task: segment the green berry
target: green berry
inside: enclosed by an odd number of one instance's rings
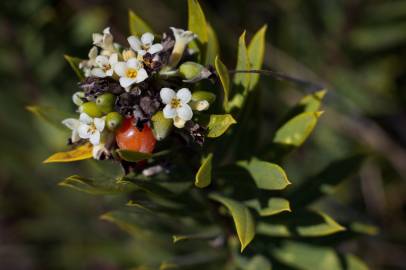
[[[189,80],[194,78],[200,75],[200,74],[204,68],[204,66],[194,62],[186,62],[179,66],[179,72],[185,79]]]
[[[106,119],[106,125],[109,130],[112,131],[116,130],[121,124],[123,120],[123,117],[117,112],[111,112],[107,114]]]
[[[100,109],[103,113],[108,113],[112,111],[113,109],[116,98],[116,96],[110,93],[105,93],[96,98],[96,104]]]
[[[85,113],[91,117],[101,117],[103,114],[101,110],[96,104],[95,102],[85,102],[87,103],[83,103],[79,108],[79,110],[81,113]]]

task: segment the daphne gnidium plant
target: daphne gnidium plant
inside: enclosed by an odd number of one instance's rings
[[[339,252],[336,248],[340,242],[372,230],[368,225],[350,220],[337,221],[326,213],[314,206],[315,202],[358,168],[363,159],[361,154],[334,162],[309,179],[297,185],[292,185],[288,175],[281,166],[288,154],[301,146],[313,132],[322,113],[320,109],[326,90],[314,86],[286,115],[273,133],[267,135],[265,141],[257,139],[262,123],[259,117],[260,90],[257,86],[261,75],[271,75],[280,79],[297,80],[262,67],[265,53],[266,25],[259,29],[247,44],[245,31],[239,38],[235,69],[230,70],[221,60],[216,32],[208,22],[198,0],[188,0],[189,17],[187,30],[170,27],[163,33],[157,33],[136,13],[129,11],[130,34],[125,43],[118,44],[109,28],[92,35],[93,43],[86,59],[64,56],[80,80],[71,98],[77,109],[75,116],[58,119],[58,125],[63,125],[72,133],[68,139],[68,151],[52,154],[44,163],[62,163],[93,159],[104,172],[104,177],[85,177],[74,175],[62,180],[61,185],[89,194],[107,196],[123,196],[127,203],[102,215],[102,219],[114,223],[134,237],[134,269],[294,269],[367,269],[364,263],[353,255]],[[58,117],[40,106],[31,106],[30,110],[45,119]],[[111,176],[111,165],[122,168],[120,175]]]

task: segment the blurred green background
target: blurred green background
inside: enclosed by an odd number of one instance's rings
[[[380,234],[348,242],[338,248],[353,252],[367,262],[371,269],[406,269],[406,105],[406,1],[402,0],[254,0],[201,0],[201,4],[219,36],[223,58],[229,67],[235,66],[237,41],[242,31],[246,29],[250,37],[262,24],[268,24],[266,60],[266,67],[281,71],[296,77],[326,84],[329,90],[322,119],[311,139],[284,164],[293,184],[317,171],[330,161],[360,150],[369,152],[370,156],[358,174],[344,182],[336,194],[319,204],[337,216],[350,215],[379,226]],[[117,205],[125,203],[125,199],[87,195],[57,186],[58,182],[69,175],[97,171],[97,163],[91,161],[65,165],[46,165],[40,164],[49,154],[63,148],[68,134],[66,130],[44,124],[33,117],[24,107],[33,104],[52,105],[72,113],[71,96],[77,89],[76,77],[63,58],[63,53],[85,58],[91,45],[91,35],[110,25],[117,41],[124,43],[127,33],[127,10],[132,9],[142,16],[158,31],[167,31],[168,26],[186,27],[187,5],[184,0],[68,0],[27,0],[17,1],[5,0],[0,3],[0,242],[0,269],[126,269],[136,265],[133,253],[138,251],[128,235],[113,225],[99,219],[100,215]],[[265,127],[259,139],[267,140],[278,121],[292,104],[296,103],[306,90],[289,83],[263,78],[261,82]]]

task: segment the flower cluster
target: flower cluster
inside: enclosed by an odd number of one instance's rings
[[[215,98],[214,94],[204,91],[190,91],[194,83],[200,80],[206,79],[213,75],[210,67],[205,67],[193,61],[193,53],[187,49],[189,44],[197,37],[193,32],[171,27],[169,32],[157,37],[150,33],[144,33],[140,37],[132,35],[127,38],[128,45],[117,44],[109,28],[104,29],[103,33],[93,33],[93,46],[88,53],[88,59],[80,62],[78,67],[85,78],[79,83],[80,90],[73,95],[73,101],[78,107],[79,119],[70,118],[63,121],[64,125],[73,131],[70,140],[70,144],[82,144],[87,142],[93,145],[93,158],[98,159],[113,158],[112,152],[117,148],[139,152],[153,152],[156,140],[162,140],[172,133],[181,132],[192,137],[190,141],[200,144],[204,143],[205,129],[193,117],[208,109]],[[165,126],[167,130],[163,132],[161,126]],[[172,126],[176,127],[174,131],[168,129]]]

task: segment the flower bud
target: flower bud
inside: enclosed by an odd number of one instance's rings
[[[77,91],[79,92],[74,93],[72,97],[73,103],[78,106],[80,106],[84,103],[83,99],[85,98],[85,93],[81,91]]]
[[[179,62],[188,44],[192,41],[197,37],[193,32],[175,28],[171,26],[171,30],[172,30],[175,37],[175,44],[172,53],[170,57],[169,66],[171,67],[175,67]]]
[[[135,52],[132,50],[123,50],[122,54],[124,62],[125,61],[126,61],[130,59],[131,58],[135,58],[136,56]]]
[[[205,100],[209,102],[211,105],[216,99],[216,95],[213,93],[206,91],[196,91],[192,93],[192,101],[200,101]]]

